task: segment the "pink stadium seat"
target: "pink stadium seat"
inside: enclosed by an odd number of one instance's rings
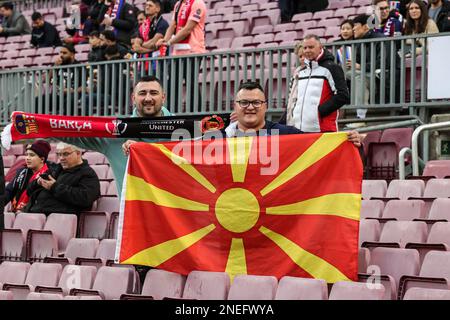
[[[68,264],[74,264],[76,259],[79,257],[82,258],[91,258],[95,257],[96,252],[99,245],[99,240],[91,238],[73,238],[69,240],[64,257],[45,257],[44,262],[60,263],[64,266]]]
[[[105,156],[102,154],[98,152],[85,152],[83,155],[83,159],[87,160],[90,166],[91,165],[104,164],[105,162]]]
[[[367,272],[367,268],[369,264],[370,260],[370,250],[366,248],[360,248],[362,247],[358,248],[358,273],[365,273]]]
[[[117,239],[118,235],[117,232],[118,232],[119,214],[118,212],[112,212],[111,215],[109,229],[109,238],[116,239]]]
[[[313,17],[313,13],[307,12],[305,13],[299,13],[294,15],[291,20],[293,22],[300,22],[305,21],[312,20]]]
[[[104,181],[100,181],[100,195],[103,196],[107,195],[107,191],[109,187],[110,183],[111,182],[107,181],[103,180]]]
[[[378,242],[380,237],[380,230],[381,232],[380,224],[377,220],[367,219],[362,219],[364,220],[360,220],[359,226],[359,246],[360,246],[365,242]]]
[[[254,19],[260,16],[260,12],[258,11],[243,11],[240,14],[239,20],[246,20],[250,27],[252,25],[253,19]]]
[[[31,292],[27,295],[26,300],[63,300],[63,295],[58,293],[45,293]]]
[[[236,36],[243,36],[249,33],[250,29],[250,23],[249,25],[248,21],[234,21],[232,22],[228,22],[225,27],[225,28],[229,29],[233,29]]]
[[[110,216],[110,212],[100,211],[88,211],[80,213],[80,221],[79,225],[80,237],[85,238],[96,238],[100,240],[107,237],[108,228],[109,224]]]
[[[114,260],[115,256],[116,244],[116,239],[102,239],[99,244],[94,258],[80,258],[80,257],[75,260],[75,264],[80,265],[84,265],[95,266],[97,269],[109,263]]]
[[[215,23],[207,24],[205,28],[206,31],[208,31],[212,32],[214,38],[217,38],[217,35],[218,31],[225,28],[225,23],[223,22],[217,22]]]
[[[275,35],[274,40],[275,42],[279,42],[279,43],[283,41],[293,40],[297,39],[297,32],[295,31],[291,31],[287,32],[282,32]]]
[[[285,24],[281,24],[274,26],[273,31],[275,33],[291,31],[296,31],[295,28],[295,23],[283,23]]]
[[[270,33],[269,34],[265,34],[255,35],[253,38],[253,43],[257,44],[261,43],[265,43],[272,42],[274,39],[274,34]]]
[[[399,152],[402,148],[406,147],[410,148],[411,146],[411,140],[412,136],[413,128],[393,128],[389,129],[385,129],[382,134],[380,140],[380,142],[395,142]]]
[[[377,247],[381,246],[386,247],[386,246],[398,248],[404,248],[407,243],[424,243],[427,237],[427,226],[425,222],[419,221],[387,221],[384,226],[381,232],[379,242],[366,242],[361,245],[364,247],[369,247],[367,248]]]
[[[409,289],[406,293],[403,298],[403,300],[450,300],[450,290],[435,289],[423,288],[419,288],[416,287]]]
[[[79,45],[75,45],[76,52],[79,53],[86,52],[86,53],[90,51],[90,45],[88,44],[77,44]]]
[[[332,18],[334,19],[329,19],[319,20],[316,26],[319,27],[326,27],[324,28],[333,27],[339,27],[340,25],[341,19],[337,18]]]
[[[24,57],[32,57],[36,56],[36,49],[34,48],[30,48],[32,49],[22,49],[19,54],[19,56]]]
[[[7,155],[2,157],[3,159],[3,164],[5,168],[8,168],[12,167],[15,162],[16,158],[16,156],[14,155]]]
[[[33,60],[33,64],[40,66],[52,64],[52,57],[50,56],[36,56]]]
[[[429,179],[426,185],[424,192],[423,197],[428,198],[449,198],[450,196],[450,179]]]
[[[191,271],[188,276],[184,288],[182,299],[210,300],[226,300],[227,298],[230,286],[230,278],[228,274],[224,272]]]
[[[430,251],[426,255],[422,264],[420,272],[418,276],[405,276],[400,279],[399,298],[401,298],[408,289],[412,287],[418,287],[440,289],[449,289],[450,283],[450,252],[438,251]]]
[[[381,200],[362,200],[361,205],[361,211],[360,218],[361,220],[367,218],[381,218],[384,207],[385,206],[383,201]]]
[[[13,227],[14,222],[15,218],[15,214],[11,212],[5,212],[4,215],[4,227],[5,229],[9,229]]]
[[[295,277],[285,276],[280,279],[276,292],[275,300],[328,300],[328,293],[327,284],[325,280],[321,279],[315,279]]]
[[[237,50],[235,49],[240,48],[251,46],[253,43],[253,37],[251,36],[244,36],[242,37],[236,37],[232,40],[231,45],[231,49]]]
[[[334,16],[334,17],[338,18],[339,17],[346,19],[347,19],[347,17],[356,13],[356,8],[351,7],[349,8],[341,8],[336,10]]]
[[[8,291],[0,290],[0,300],[13,300],[14,297],[12,292],[10,291]]]
[[[329,300],[383,300],[385,293],[385,289],[383,285],[379,285],[371,287],[367,283],[344,281],[339,281],[334,283],[330,293]]]
[[[15,61],[13,60],[15,59],[9,59],[5,60],[0,60],[0,68],[9,69],[7,68],[15,67],[16,65]]]
[[[233,13],[231,14],[224,14],[222,20],[222,21],[227,22],[231,22],[240,20],[241,14],[242,13]]]
[[[17,66],[21,68],[30,66],[34,63],[31,61],[33,61],[31,57],[27,57],[29,58],[19,58],[15,60]]]
[[[437,178],[443,178],[447,176],[449,176],[450,178],[450,160],[431,160],[433,161],[428,161],[425,166],[423,173],[424,176],[434,176]]]
[[[263,11],[272,9],[276,9],[278,8],[278,4],[275,2],[268,2],[260,1],[259,4],[259,10]]]
[[[102,197],[98,199],[97,204],[97,211],[109,212],[110,213],[119,211],[119,207],[120,203],[119,204],[119,199],[115,197]]]
[[[370,0],[353,0],[353,6],[368,6],[372,4],[372,1]]]
[[[106,193],[107,196],[112,196],[117,197],[118,195],[117,186],[115,182],[111,182],[113,183],[110,183]]]
[[[338,26],[329,26],[326,28],[325,35],[326,36],[328,36],[338,38],[340,34],[340,27]]]
[[[382,131],[381,130],[377,130],[375,131],[371,131],[367,133],[362,142],[365,156],[367,157],[368,152],[370,143],[375,142],[380,142],[381,135]]]
[[[4,283],[17,284],[24,284],[28,272],[30,267],[30,264],[26,262],[19,262],[5,261],[0,264],[0,290]]]
[[[296,23],[295,28],[297,30],[302,30],[306,35],[306,33],[310,33],[309,30],[315,28],[317,24],[317,21],[313,20],[310,20],[306,21],[301,21]]]
[[[450,221],[450,199],[444,198],[439,198],[435,200],[434,200],[431,207],[429,212],[428,219],[433,220],[443,220]]]
[[[93,165],[91,166],[92,168],[96,173],[99,179],[106,179],[109,166],[104,164],[96,164],[98,165]]]
[[[106,179],[109,180],[115,180],[114,174],[111,167],[109,167],[109,170],[108,168]],[[105,159],[105,164],[107,161],[107,159]]]
[[[38,48],[36,53],[41,56],[51,56],[55,53],[57,53],[53,47],[46,47],[42,48]]]
[[[208,15],[207,17],[207,21],[208,25],[210,23],[214,23],[223,21],[222,18],[223,20],[223,15],[221,14],[217,14],[219,15]]]
[[[275,297],[278,282],[276,277],[272,276],[241,275],[236,275],[234,278],[229,291],[228,300],[273,300]]]
[[[259,25],[261,26],[257,26],[253,27],[251,35],[257,35],[269,33],[273,33],[273,26],[271,25]]]
[[[236,6],[241,7],[241,11],[244,11],[245,9],[252,10],[258,10],[259,8],[258,4],[257,3],[253,4],[248,4],[252,1],[248,0],[233,0],[232,3],[233,6]]]
[[[23,285],[6,283],[2,286],[4,290],[8,290],[13,292],[15,300],[21,300],[25,299],[29,292],[34,291],[34,288],[38,286],[48,286],[53,287],[57,285],[61,274],[62,268],[60,264],[47,263],[43,263],[35,262],[30,267]]]
[[[373,142],[369,146],[367,158],[367,171],[369,179],[393,179],[398,178],[398,162],[399,164],[397,146],[394,142],[381,142],[377,143]]]
[[[423,180],[392,180],[389,185],[386,194],[386,198],[397,198],[402,200],[406,200],[410,197],[422,197],[423,191],[424,193],[425,184]]]
[[[387,202],[383,212],[382,218],[385,219],[408,220],[410,221],[416,219],[424,219],[426,214],[425,209],[425,202],[422,200],[391,200]]]
[[[371,198],[381,198],[385,197],[387,189],[387,182],[384,180],[363,180],[362,185],[362,198],[368,200]]]

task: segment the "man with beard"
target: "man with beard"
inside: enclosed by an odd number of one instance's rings
[[[48,47],[54,47],[61,46],[61,40],[58,32],[55,27],[51,24],[45,21],[41,14],[38,12],[34,12],[31,17],[32,19],[32,28],[33,26],[31,37],[31,45],[37,48]]]
[[[450,2],[446,0],[430,0],[428,8],[428,13],[431,19],[433,19],[436,23],[440,32],[446,32],[450,31]]]
[[[402,32],[402,24],[399,19],[399,12],[395,10],[390,11],[392,10],[387,0],[376,0],[375,3],[377,16],[380,21],[379,26],[375,30],[376,32],[381,33],[388,37],[401,36]]]

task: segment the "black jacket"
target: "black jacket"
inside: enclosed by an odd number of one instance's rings
[[[56,47],[62,45],[59,34],[56,28],[51,24],[45,21],[42,28],[33,28],[31,36],[31,44],[36,47],[40,48],[45,47]]]
[[[436,21],[437,27],[438,25],[439,32],[446,32],[450,31],[450,2],[446,0],[443,0],[441,10],[438,15]],[[431,4],[428,4],[428,10],[431,6]]]
[[[112,25],[116,32],[117,41],[126,45],[127,46],[131,46],[131,39],[137,24],[137,18],[133,6],[125,2],[120,12],[120,15],[114,19],[113,18]],[[97,21],[103,21],[103,18],[107,11],[108,11],[109,7],[103,4],[99,12]]]
[[[93,202],[100,197],[100,185],[99,180],[95,172],[88,164],[85,159],[81,165],[65,170],[59,165],[59,170],[55,170],[53,174],[56,181],[49,191],[37,184],[37,180],[32,182],[27,190],[30,200],[24,211],[26,212],[43,213],[49,214],[54,212],[73,213],[91,209]]]

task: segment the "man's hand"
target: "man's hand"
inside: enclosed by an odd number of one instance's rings
[[[109,17],[105,17],[102,22],[101,24],[107,26],[111,26],[112,24],[112,19]]]
[[[354,131],[351,131],[347,132],[347,136],[349,141],[353,143],[356,147],[360,147],[361,145],[362,139],[363,141],[361,134],[360,134],[356,131],[352,130]]]
[[[157,49],[158,48],[161,46],[166,45],[167,47],[167,42],[163,39],[159,39],[156,43],[155,45]]]
[[[122,149],[125,156],[128,156],[129,154],[130,145],[136,143],[137,143],[137,141],[129,140],[127,140],[124,144],[123,142]]]
[[[56,181],[50,174],[48,177],[50,179],[46,180],[40,177],[38,178],[37,183],[43,187],[44,188],[48,190],[50,190],[53,185]]]

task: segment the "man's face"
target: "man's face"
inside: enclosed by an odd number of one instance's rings
[[[1,7],[0,10],[0,15],[1,15],[6,18],[10,17],[12,14],[12,10],[9,10],[3,7]]]
[[[353,29],[355,39],[359,39],[363,37],[366,34],[368,30],[368,28],[367,24],[363,25],[360,23],[355,23]]]
[[[42,28],[44,24],[44,20],[40,18],[41,19],[37,19],[34,21],[32,21],[32,27],[37,28]]]
[[[152,1],[147,1],[145,7],[145,13],[150,16],[153,16],[159,13],[159,7]]]
[[[78,165],[82,162],[81,157],[81,152],[74,149],[72,149],[74,148],[70,146],[65,148],[56,150],[56,153],[59,159],[60,163],[64,170],[72,168]]]
[[[377,13],[379,12],[379,17],[382,19],[380,20],[385,20],[388,18],[389,14],[390,7],[388,2],[386,1],[381,1],[376,5]]]
[[[102,33],[100,36],[101,41],[103,46],[112,46],[116,44],[116,43],[117,42],[113,41],[106,39],[104,35]]]
[[[63,63],[69,63],[73,62],[74,58],[74,53],[73,53],[66,48],[62,47],[60,51],[60,57]]]
[[[162,88],[158,82],[154,81],[148,82],[139,82],[136,86],[133,93],[133,102],[135,103],[138,113],[143,117],[154,117],[161,116],[161,111],[163,104],[165,100],[165,95]]]
[[[244,130],[251,129],[258,130],[264,126],[265,119],[265,115],[267,108],[267,106],[264,93],[260,89],[256,89],[250,90],[242,89],[237,93],[236,98],[235,107],[234,107],[237,117],[238,124],[239,128]],[[252,102],[260,103],[260,107],[256,107],[251,103],[246,108],[241,105],[249,102]]]
[[[102,42],[99,37],[94,36],[90,36],[89,39],[89,43],[91,47],[96,48],[94,47],[98,47],[100,46]]]
[[[311,61],[316,59],[319,55],[322,49],[320,42],[313,38],[310,38],[303,41],[303,49],[305,58]]]
[[[435,5],[438,4],[440,4],[442,0],[431,0],[431,3]]]

